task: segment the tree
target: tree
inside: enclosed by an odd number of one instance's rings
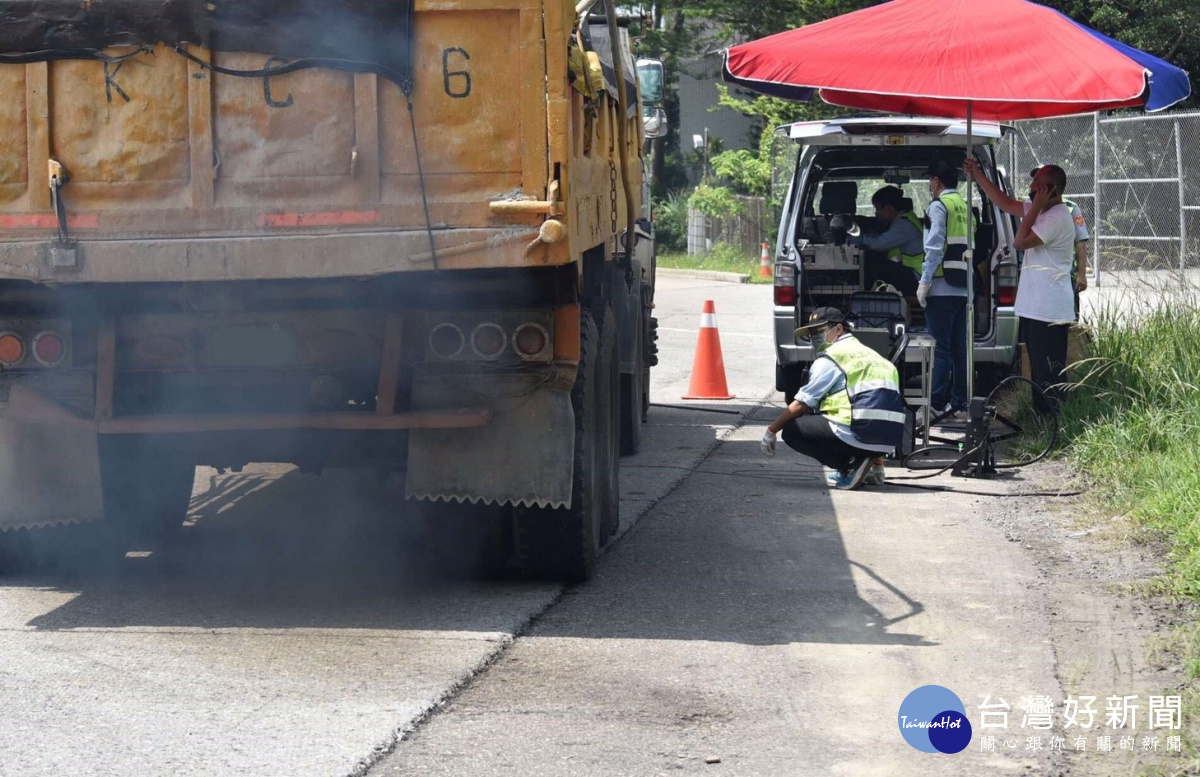
[[[880,0],[657,0],[652,6],[653,23],[642,39],[647,53],[665,60],[668,81],[666,108],[672,130],[662,147],[678,149],[679,102],[675,85],[683,60],[699,51],[699,21],[717,25],[728,43],[755,39],[878,4]],[[1200,74],[1200,5],[1192,0],[1040,0],[1047,5],[1111,37],[1163,58],[1192,73],[1194,94]],[[742,100],[723,90],[720,103],[759,120],[760,133],[756,151],[728,151],[711,158],[713,171],[734,193],[767,194],[770,186],[772,133],[781,123],[833,115],[837,111],[817,101],[811,106],[763,97]],[[686,167],[681,154],[673,151],[662,170],[656,170],[656,194],[679,187]],[[981,16],[986,17],[986,6],[981,3]],[[721,198],[710,193],[706,199]]]
[[[1200,75],[1200,6],[1192,0],[1127,0],[1121,3],[1110,0],[1046,0],[1045,4],[1111,37],[1160,57],[1189,72],[1192,85],[1192,97],[1187,103],[1195,104]]]
[[[712,169],[717,176],[728,183],[735,193],[758,196],[769,196],[771,187],[775,132],[778,127],[798,121],[816,119],[832,115],[836,109],[820,103],[806,104],[772,97],[758,96],[748,100],[733,96],[727,86],[719,85],[720,98],[718,106],[736,110],[759,121],[759,137],[756,150],[735,150],[719,153],[711,159]]]
[[[1191,73],[1194,95],[1200,78],[1200,5],[1192,0],[1038,0],[1044,4],[1111,37],[1167,60]],[[750,40],[879,4],[880,0],[696,0],[685,0],[681,4],[689,17],[708,19],[722,25],[737,40]],[[981,23],[986,23],[986,4],[980,4]]]

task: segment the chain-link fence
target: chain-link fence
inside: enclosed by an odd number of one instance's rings
[[[760,255],[761,246],[774,226],[772,219],[778,219],[778,214],[768,205],[765,197],[734,196],[740,204],[740,212],[723,218],[706,217],[694,208],[689,208],[688,221],[688,253],[694,255],[705,255],[718,243],[722,242],[735,246],[748,257],[756,257]]]
[[[1125,271],[1200,270],[1200,150],[1200,112],[1171,112],[1149,115],[1092,115],[1018,122],[1014,133],[1007,136],[999,151],[999,161],[1007,167],[1010,181],[1019,196],[1027,192],[1029,170],[1043,164],[1058,164],[1068,173],[1067,197],[1078,204],[1092,234],[1091,274],[1100,283],[1106,274]]]

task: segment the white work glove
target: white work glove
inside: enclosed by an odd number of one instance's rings
[[[775,455],[776,449],[777,434],[769,429],[766,429],[760,443],[760,447],[764,455],[771,456]]]
[[[924,309],[927,305],[927,299],[931,284],[922,282],[918,284],[917,293],[917,298],[920,305]]]

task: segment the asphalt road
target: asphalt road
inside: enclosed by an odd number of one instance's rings
[[[347,471],[308,477],[283,467],[253,467],[238,475],[199,470],[190,524],[179,547],[71,575],[0,577],[0,775],[341,775],[362,772],[410,726],[510,646],[514,636],[559,599],[560,586],[511,582],[471,584],[447,580],[407,548],[413,527],[394,518],[399,487]],[[729,360],[728,373],[732,390],[755,401],[766,393],[761,366],[772,359],[762,317],[765,287],[667,281],[660,299],[663,367],[654,374],[653,401],[683,404],[703,299],[717,298],[724,335],[756,358]],[[622,476],[622,517],[626,526],[673,489],[733,427],[739,416],[655,407],[644,440],[645,451]]]
[[[233,476],[201,471],[187,536],[180,546],[75,577],[4,578],[0,588],[0,775],[520,775],[727,774],[750,775],[927,775],[996,774],[1048,768],[1047,753],[928,755],[904,745],[895,724],[899,702],[914,688],[934,682],[959,691],[972,721],[984,693],[1017,701],[1032,692],[1061,696],[1044,621],[1046,598],[1031,560],[999,530],[979,520],[982,498],[889,488],[830,494],[812,463],[786,451],[767,461],[757,450],[763,425],[775,415],[768,287],[664,278],[658,295],[662,363],[653,376],[651,420],[640,455],[622,461],[622,530],[590,583],[573,588],[512,582],[468,584],[447,581],[405,547],[410,526],[393,518],[397,487],[346,472],[310,478],[282,468],[258,468]],[[715,299],[732,402],[684,403],[703,300]]]

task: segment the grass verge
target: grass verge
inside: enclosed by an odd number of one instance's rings
[[[773,282],[772,278],[759,278],[761,257],[749,257],[736,247],[725,243],[718,243],[709,253],[703,256],[690,255],[685,253],[672,253],[660,254],[657,258],[658,267],[677,269],[695,269],[737,273],[749,276],[749,282],[769,284]]]
[[[1116,303],[1098,312],[1084,329],[1083,359],[1073,364],[1074,389],[1064,407],[1061,418],[1066,457],[1091,481],[1093,497],[1111,514],[1126,514],[1140,540],[1164,544],[1169,554],[1169,570],[1158,591],[1180,602],[1200,603],[1200,340],[1200,306],[1192,298],[1159,298],[1141,318],[1131,320]],[[1170,640],[1186,671],[1184,723],[1188,764],[1180,774],[1192,774],[1191,768],[1200,768],[1200,746],[1195,735],[1200,728],[1200,623],[1190,623],[1179,628]]]
[[[1145,318],[1135,322],[1121,319],[1111,311],[1101,313],[1088,328],[1084,359],[1072,366],[1077,384],[1061,418],[1069,457],[1101,487],[1097,495],[1169,544],[1173,563],[1167,592],[1200,602],[1200,454],[1200,307],[1163,301]]]

